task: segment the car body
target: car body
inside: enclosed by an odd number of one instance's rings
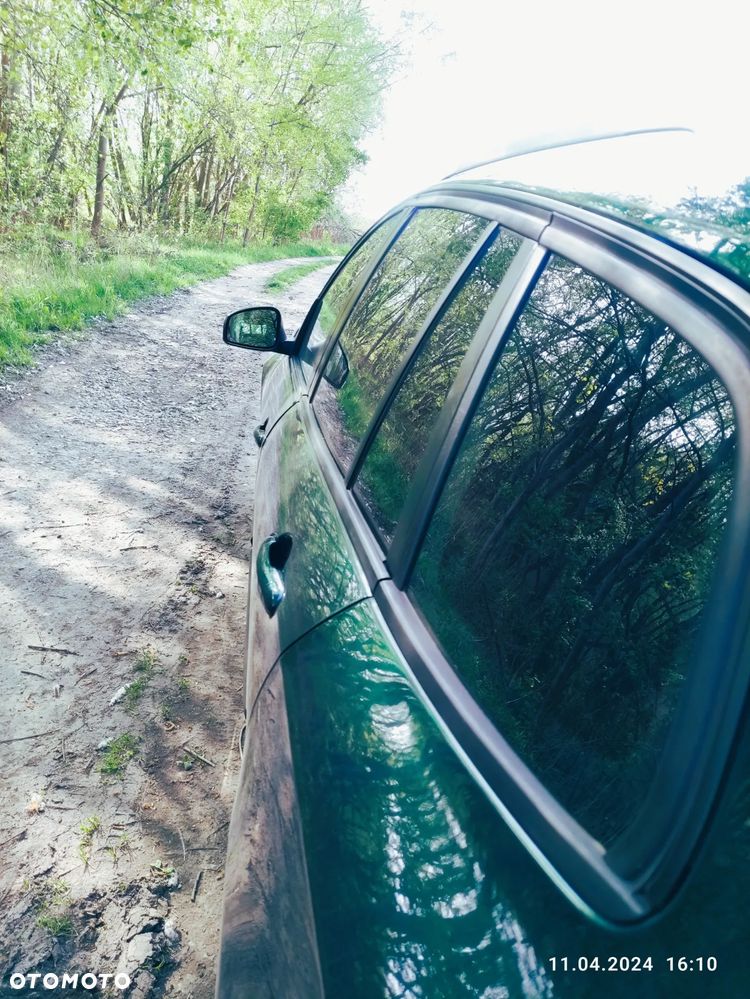
[[[223,997],[471,997],[738,996],[746,993],[750,831],[747,788],[748,610],[750,603],[750,317],[747,180],[737,175],[723,193],[703,196],[691,184],[691,134],[666,130],[613,137],[504,159],[443,181],[390,211],[349,251],[293,339],[266,308],[255,341],[228,318],[225,340],[275,351],[264,370],[250,592],[245,752],[230,833],[217,996]]]

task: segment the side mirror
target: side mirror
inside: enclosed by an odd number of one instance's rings
[[[292,343],[286,340],[281,314],[277,308],[264,306],[242,309],[229,315],[224,322],[223,331],[223,339],[225,343],[253,350],[287,352]]]

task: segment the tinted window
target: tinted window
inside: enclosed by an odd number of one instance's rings
[[[326,342],[333,331],[352,290],[368,264],[392,234],[401,216],[397,215],[389,219],[373,232],[368,237],[356,250],[337,275],[335,280],[326,292],[314,324],[304,344],[300,350],[299,357],[305,379],[309,383],[315,364]]]
[[[685,678],[709,589],[733,486],[734,415],[725,390],[701,356],[664,323],[597,278],[559,258],[545,272],[504,351],[476,413],[440,503],[415,572],[411,593],[462,679],[517,752],[579,821],[606,843],[628,824],[645,793]]]
[[[502,230],[431,330],[385,418],[364,462],[354,489],[385,540],[390,541],[410,483],[426,445],[428,437],[470,343],[521,242],[518,237]]]
[[[348,468],[357,446],[407,346],[421,332],[421,327],[453,273],[488,224],[486,220],[450,210],[425,209],[417,212],[373,275],[354,308],[328,361],[314,398],[314,407],[328,444],[342,469]]]

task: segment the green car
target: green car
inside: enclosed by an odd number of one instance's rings
[[[746,996],[750,987],[750,812],[747,788],[750,586],[750,182],[737,175],[711,193],[711,161],[695,156],[690,132],[667,130],[610,137],[506,158],[447,179],[395,208],[356,243],[319,296],[296,336],[288,337],[275,308],[246,309],[227,317],[226,342],[273,353],[264,370],[250,597],[245,752],[230,832],[217,996],[223,999],[462,999]]]

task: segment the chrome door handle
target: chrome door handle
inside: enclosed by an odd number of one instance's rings
[[[256,564],[258,583],[262,601],[269,616],[273,617],[286,594],[284,575],[284,570],[291,553],[293,541],[290,534],[284,533],[279,535],[273,534],[264,540],[258,553]]]

